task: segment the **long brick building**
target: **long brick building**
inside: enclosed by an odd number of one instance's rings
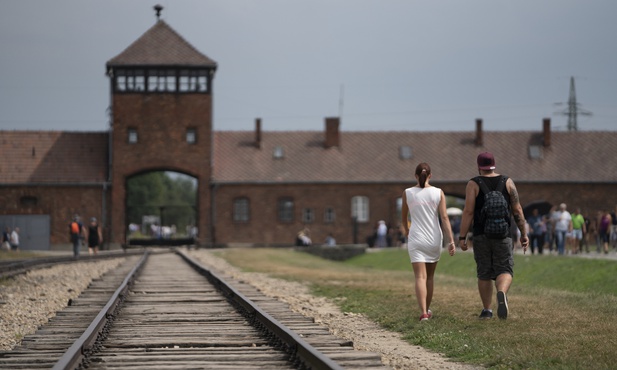
[[[601,209],[613,209],[617,203],[617,131],[597,132],[554,132],[548,119],[538,119],[538,131],[484,131],[482,119],[470,123],[470,130],[457,132],[345,132],[338,117],[325,117],[322,131],[265,131],[259,118],[248,131],[213,131],[212,111],[216,62],[197,50],[161,19],[155,25],[106,64],[111,93],[111,125],[107,132],[0,131],[0,226],[19,226],[22,231],[22,248],[27,249],[46,249],[52,244],[68,244],[67,225],[73,214],[100,218],[104,227],[104,239],[113,244],[127,243],[127,181],[135,176],[153,171],[174,171],[194,177],[198,183],[197,220],[200,242],[205,245],[292,245],[298,230],[309,228],[314,242],[322,242],[329,233],[340,243],[364,242],[379,219],[396,226],[399,218],[401,193],[414,182],[413,172],[418,162],[428,162],[433,170],[433,184],[442,188],[447,195],[463,198],[467,180],[476,174],[475,158],[479,152],[490,151],[495,154],[498,171],[515,179],[525,209],[539,206],[542,210],[565,201],[570,209],[581,207],[589,216]]]

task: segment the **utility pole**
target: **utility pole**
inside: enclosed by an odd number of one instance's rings
[[[565,110],[555,113],[568,116],[568,126],[567,124],[568,131],[578,131],[577,119],[578,115],[591,116],[592,114],[591,112],[580,108],[579,103],[577,103],[576,96],[574,77],[572,76],[570,80],[570,89],[568,102],[568,106]]]

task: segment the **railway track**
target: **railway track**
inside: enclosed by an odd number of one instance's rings
[[[264,296],[251,286],[238,281],[224,281],[221,277],[182,253],[160,253],[139,257],[130,255],[120,267],[96,282],[67,308],[34,334],[25,338],[20,346],[11,351],[0,353],[0,368],[30,369],[39,368],[70,369],[82,367],[90,369],[115,369],[120,368],[143,369],[289,369],[300,368],[323,369],[384,369],[378,354],[353,350],[352,343],[333,336],[324,328],[299,314],[292,312],[286,304]],[[111,295],[118,301],[107,301]]]
[[[0,261],[0,279],[5,278],[9,278],[16,275],[24,273],[32,269],[43,268],[60,264],[89,261],[96,261],[104,259],[123,257],[130,255],[139,255],[143,254],[143,251],[137,250],[123,251],[103,251],[96,255],[90,255],[86,254],[76,258],[72,256],[50,256],[26,259],[8,260]]]

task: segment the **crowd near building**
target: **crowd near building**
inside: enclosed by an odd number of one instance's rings
[[[340,244],[365,243],[382,219],[393,230],[400,222],[401,198],[404,189],[415,183],[413,172],[419,162],[429,162],[433,173],[431,184],[442,188],[447,196],[464,198],[466,182],[477,174],[476,159],[479,152],[490,151],[495,155],[497,172],[514,178],[526,214],[537,208],[542,216],[563,202],[593,219],[598,211],[615,209],[617,202],[617,131],[553,131],[550,119],[539,117],[537,131],[519,131],[514,123],[510,131],[489,131],[490,123],[480,119],[461,117],[461,127],[470,127],[457,132],[391,131],[350,132],[344,130],[344,121],[339,117],[326,117],[312,126],[300,131],[267,131],[267,121],[257,118],[243,131],[213,130],[213,100],[217,63],[191,45],[160,18],[149,30],[105,64],[110,83],[110,126],[106,132],[30,131],[0,130],[0,226],[20,227],[21,249],[49,249],[52,245],[69,243],[68,223],[77,213],[85,218],[96,217],[103,229],[104,247],[126,244],[130,226],[127,217],[127,181],[135,176],[154,171],[173,171],[193,177],[197,182],[196,224],[194,228],[199,244],[206,246],[227,245],[281,246],[295,244],[299,230],[306,230],[313,242],[321,243],[328,237]]]

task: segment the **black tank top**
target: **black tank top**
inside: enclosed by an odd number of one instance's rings
[[[480,217],[481,210],[484,204],[484,194],[480,188],[477,196],[475,202],[473,232],[474,235],[484,235],[484,226],[485,225],[481,224]],[[501,178],[505,178],[505,182],[509,177],[501,175],[492,177],[482,176],[475,177],[471,179],[473,181],[477,183],[477,178],[481,177],[483,182],[486,184],[489,190],[495,190]],[[507,189],[507,186],[504,186],[502,192],[508,204],[508,209],[511,216],[511,205],[510,196]],[[511,225],[511,217],[507,219],[509,227]]]

